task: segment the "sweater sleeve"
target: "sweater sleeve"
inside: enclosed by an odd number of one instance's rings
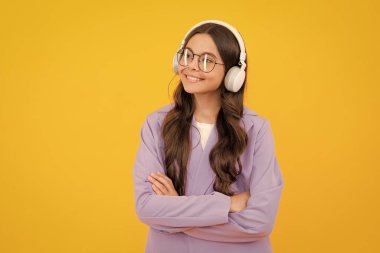
[[[187,231],[193,227],[209,226],[227,223],[231,200],[229,196],[223,194],[215,191],[207,195],[191,196],[173,196],[157,195],[152,189],[151,184],[147,178],[151,172],[159,171],[165,174],[164,166],[158,156],[159,154],[157,141],[160,135],[159,125],[155,119],[154,114],[150,114],[144,122],[140,131],[140,142],[134,163],[132,172],[134,183],[134,198],[135,210],[140,221],[154,228],[171,233]]]
[[[266,119],[258,133],[255,145],[255,150],[253,156],[253,166],[250,184],[250,192],[251,196],[247,203],[247,207],[240,212],[228,213],[228,223],[211,226],[197,227],[183,232],[193,237],[207,240],[225,242],[250,242],[262,239],[270,234],[273,229],[277,213],[281,193],[284,185],[282,176],[275,153],[274,141],[269,121]]]

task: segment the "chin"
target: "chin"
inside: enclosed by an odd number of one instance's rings
[[[195,88],[196,87],[191,87],[191,84],[190,86],[185,84],[183,84],[183,87],[186,92],[189,93],[193,94],[194,93],[199,93],[199,89]]]

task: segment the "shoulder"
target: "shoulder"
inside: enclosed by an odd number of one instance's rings
[[[169,104],[168,104],[148,113],[146,120],[149,124],[153,126],[160,127],[167,113],[174,107],[175,103],[173,102]]]
[[[144,141],[148,143],[150,141],[149,145],[154,145],[151,143],[159,141],[160,143],[161,139],[161,124],[167,112],[169,112],[174,105],[174,103],[173,103],[166,105],[154,110],[155,111],[150,111],[145,118],[140,130],[141,137]]]
[[[244,105],[243,108],[243,115],[242,119],[245,130],[249,133],[251,133],[257,135],[257,134],[263,127],[269,123],[269,120],[252,109]]]
[[[161,107],[153,111],[149,112],[146,118],[150,121],[156,121],[163,120],[163,119],[170,110],[173,109],[174,105],[175,105],[174,102],[169,104],[168,104]]]

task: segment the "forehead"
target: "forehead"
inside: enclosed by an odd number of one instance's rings
[[[203,33],[198,33],[191,37],[185,47],[190,48],[193,52],[197,54],[201,54],[206,52],[210,53],[214,55],[218,58],[221,59],[221,58],[218,52],[217,47],[212,38],[210,35]]]

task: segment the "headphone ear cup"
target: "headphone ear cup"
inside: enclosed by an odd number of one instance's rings
[[[178,53],[174,54],[173,60],[173,64],[172,69],[175,74],[178,74],[178,65],[177,58],[177,54]]]
[[[237,66],[232,66],[228,71],[224,79],[226,89],[232,92],[237,92],[242,86],[244,82],[246,74],[244,70]]]

